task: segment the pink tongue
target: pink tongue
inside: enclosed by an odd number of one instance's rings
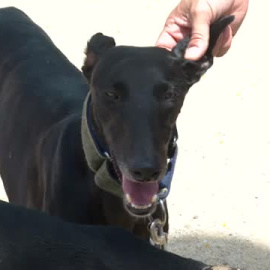
[[[139,206],[144,206],[152,203],[152,200],[153,196],[157,194],[159,186],[158,187],[158,182],[148,182],[140,183],[129,180],[127,178],[123,177],[122,181],[123,189],[124,193],[129,195],[133,204],[135,204]]]

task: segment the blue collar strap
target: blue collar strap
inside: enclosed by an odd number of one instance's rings
[[[168,169],[166,174],[159,184],[159,198],[163,200],[166,199],[169,194],[171,186],[172,179],[174,174],[175,167],[177,159],[178,151],[177,144],[175,144],[174,153],[174,154],[168,163]]]
[[[83,148],[87,162],[89,167],[95,174],[95,183],[102,189],[119,197],[122,197],[123,195],[122,187],[116,173],[112,172],[111,168],[113,168],[111,162],[110,153],[98,138],[93,126],[91,115],[90,103],[91,97],[89,92],[85,100],[82,116],[82,120],[81,131],[82,138]],[[171,142],[170,142],[168,154],[169,161],[168,162],[168,169],[166,174],[159,184],[160,188],[159,197],[161,199],[166,199],[169,193],[174,171],[177,158],[177,131],[175,127]]]

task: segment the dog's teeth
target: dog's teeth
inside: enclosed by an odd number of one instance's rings
[[[128,203],[131,203],[131,198],[129,194],[126,194],[126,199]]]
[[[151,207],[152,205],[153,204],[144,205],[142,206],[133,204],[132,202],[131,205],[131,206],[136,209],[146,209]]]
[[[157,201],[157,195],[154,195],[152,198],[151,202],[154,203]]]

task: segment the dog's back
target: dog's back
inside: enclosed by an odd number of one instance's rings
[[[203,270],[206,265],[202,263],[180,257],[176,255],[156,249],[144,241],[139,239],[122,229],[108,226],[82,226],[64,222],[57,218],[51,217],[44,214],[11,205],[0,201],[0,266],[1,270],[63,270],[124,270],[151,269],[160,270],[164,269],[177,270]]]
[[[88,167],[83,150],[81,136],[81,120],[84,100],[88,92],[88,84],[81,72],[77,70],[55,46],[45,32],[32,21],[22,12],[14,8],[0,9],[0,150],[0,171],[8,197],[10,202],[30,208],[38,209],[50,214],[72,222],[94,224],[123,224],[127,228],[134,228],[133,218],[128,215],[123,206],[122,199],[107,193],[98,188],[94,180],[94,174]],[[108,205],[107,209],[102,205]]]
[[[58,124],[64,125],[70,118],[77,118],[78,131],[83,101],[88,91],[87,83],[82,75],[55,46],[43,30],[34,23],[22,12],[14,8],[5,8],[0,10],[0,126],[0,147],[1,151],[0,160],[0,170],[9,199],[15,203],[26,205],[27,198],[26,181],[36,180],[35,185],[40,185],[35,174],[35,166],[39,166],[36,156],[49,132],[53,129],[57,129]],[[57,147],[55,144],[50,147]]]

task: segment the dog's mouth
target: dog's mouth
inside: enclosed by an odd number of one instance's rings
[[[146,182],[142,183],[127,179],[126,177],[122,177],[122,186],[124,194],[124,204],[127,210],[133,215],[141,217],[149,216],[154,212],[156,208],[157,194],[159,190],[159,186],[158,182]]]
[[[121,171],[116,161],[115,157],[113,157],[113,166],[118,178],[121,183],[124,195],[123,198],[123,202],[126,209],[131,215],[138,217],[146,217],[152,214],[156,209],[157,200],[158,196],[157,195],[159,191],[159,181],[145,182],[140,182],[127,178]]]

